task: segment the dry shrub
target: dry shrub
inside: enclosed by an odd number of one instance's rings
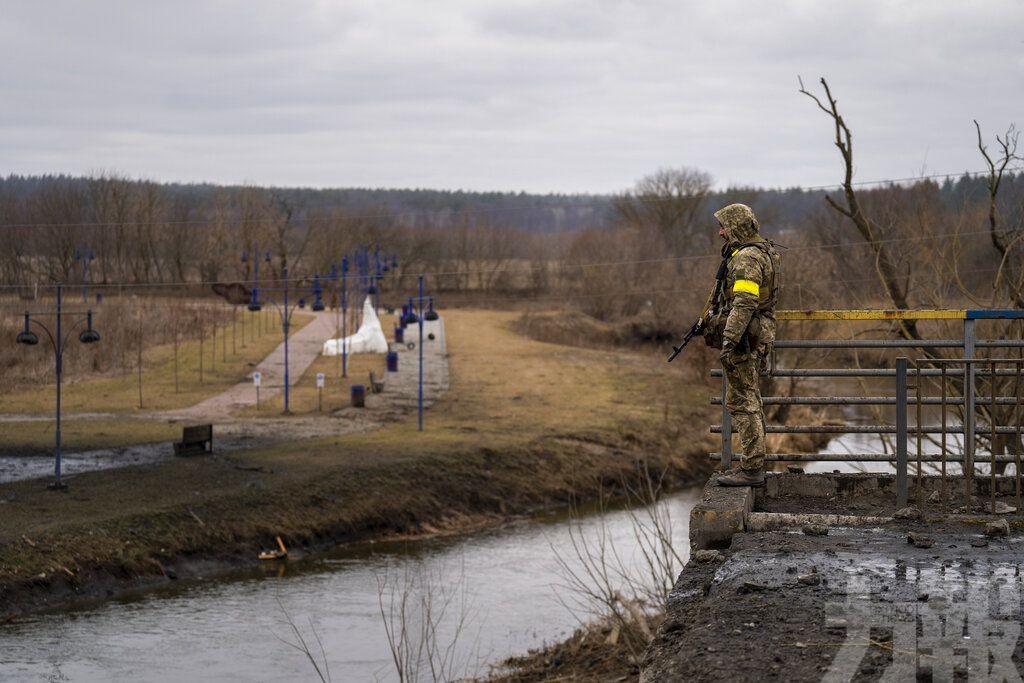
[[[536,312],[526,312],[513,323],[513,331],[537,341],[580,347],[602,347],[616,344],[620,339],[616,326],[596,319],[582,312],[573,310]]]

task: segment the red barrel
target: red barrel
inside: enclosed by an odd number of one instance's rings
[[[386,357],[387,369],[388,372],[398,372],[398,352],[389,352]]]
[[[365,400],[366,390],[365,385],[357,384],[351,386],[351,403],[353,407],[365,407]]]

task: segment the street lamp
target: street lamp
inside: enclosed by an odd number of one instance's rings
[[[260,251],[257,245],[252,251],[253,271],[253,283],[250,303],[248,305],[248,310],[255,312],[261,311],[261,307],[258,301],[257,295],[257,291],[259,284],[259,275]],[[243,252],[240,259],[243,263],[247,262],[250,256],[250,252]],[[262,260],[269,264],[271,261],[270,251],[266,251]]]
[[[340,357],[340,377],[347,377],[347,345],[344,341],[347,335],[347,282],[349,267],[349,256],[342,256],[340,271],[336,265],[332,265],[329,277],[335,284],[336,297],[340,286],[340,306],[336,309],[336,333],[340,329],[342,350]],[[340,313],[340,325],[338,319]]]
[[[423,353],[424,322],[438,320],[439,317],[433,307],[432,297],[425,297],[424,292],[424,277],[421,273],[418,277],[418,296],[409,298],[408,312],[404,318],[406,325],[418,324],[419,337],[418,342],[419,349],[418,388],[418,431],[423,431]],[[429,310],[424,310],[424,304],[429,300]]]
[[[277,311],[281,320],[284,342],[284,385],[283,389],[284,405],[284,414],[290,414],[289,336],[292,315],[295,308],[305,308],[305,299],[301,298],[292,306],[289,302],[290,287],[287,267],[283,267],[282,272],[283,288],[278,291],[283,291],[283,302],[280,306],[272,300],[267,300]],[[319,276],[315,275],[312,289],[315,299],[310,309],[317,312],[325,310],[321,297],[322,291],[319,281]],[[252,298],[248,307],[250,311],[256,312],[262,310],[262,304],[259,299],[258,287],[254,286],[252,292]],[[264,291],[275,291],[266,287]]]
[[[83,246],[75,249],[74,256],[75,261],[81,261],[82,265],[82,291],[83,303],[87,303],[87,282],[89,265],[96,258],[94,252],[87,246]]]
[[[100,335],[92,326],[92,311],[88,310],[86,316],[72,323],[66,334],[63,330],[63,318],[65,314],[62,310],[62,284],[56,287],[56,319],[55,332],[51,333],[49,328],[37,320],[32,319],[29,312],[24,313],[24,329],[16,336],[16,343],[32,347],[39,343],[39,336],[31,330],[31,325],[36,325],[45,332],[54,352],[56,376],[56,400],[55,417],[56,421],[55,438],[55,480],[47,487],[54,490],[66,490],[67,486],[61,480],[61,410],[63,357],[67,342],[75,328],[85,322],[87,327],[78,336],[80,343],[89,344],[100,341]]]

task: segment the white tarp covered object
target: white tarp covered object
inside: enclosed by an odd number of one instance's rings
[[[366,297],[363,306],[363,321],[356,333],[343,339],[332,339],[325,342],[323,348],[323,356],[333,356],[340,355],[344,349],[348,354],[367,353],[388,353],[389,347],[378,318],[374,310],[370,297]]]

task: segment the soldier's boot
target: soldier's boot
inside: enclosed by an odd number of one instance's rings
[[[758,487],[762,487],[766,485],[765,470],[762,468],[755,470],[747,470],[741,469],[735,473],[727,473],[717,477],[716,483],[720,486],[741,487],[741,486]]]

